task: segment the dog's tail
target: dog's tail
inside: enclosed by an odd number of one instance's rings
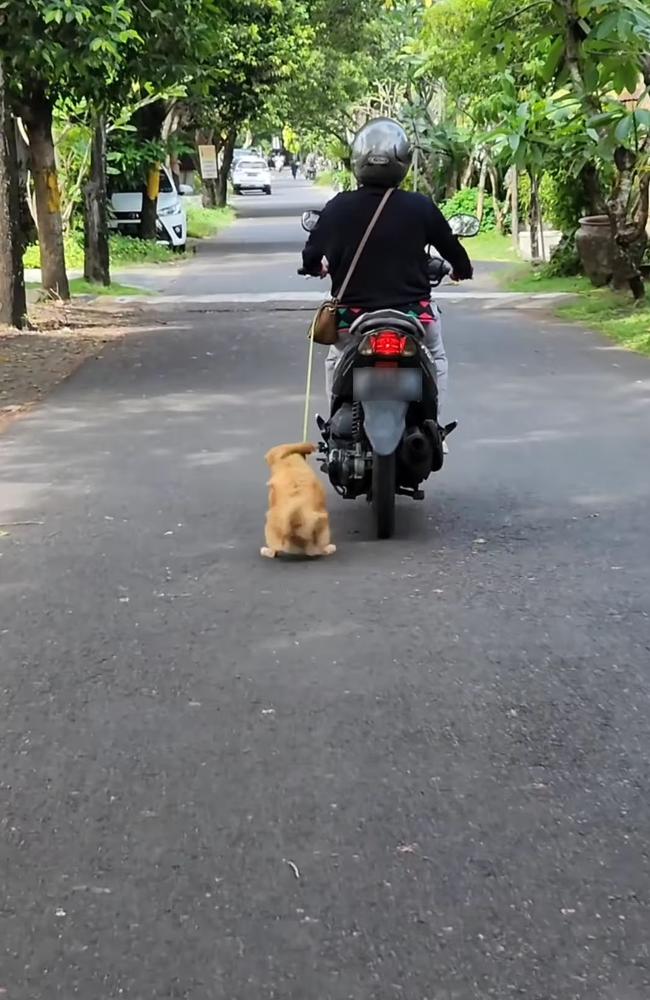
[[[285,444],[274,447],[265,456],[268,465],[271,466],[275,463],[282,460],[293,454],[297,454],[306,457],[316,451],[316,446],[312,443],[303,443]]]

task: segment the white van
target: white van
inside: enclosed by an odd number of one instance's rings
[[[160,184],[157,207],[157,222],[158,242],[166,244],[179,252],[185,249],[187,238],[187,216],[180,197],[194,193],[189,185],[181,185],[177,189],[170,171],[165,165],[160,172]],[[124,235],[135,237],[139,236],[140,217],[142,206],[142,194],[139,190],[125,189],[129,183],[122,178],[109,178],[109,228]]]

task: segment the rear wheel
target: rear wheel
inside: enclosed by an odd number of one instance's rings
[[[236,185],[235,184],[233,188],[235,196],[236,195],[240,195],[242,194],[242,190],[240,186]]]
[[[265,195],[271,195],[272,191],[270,186],[266,186],[263,190]]]
[[[396,468],[395,453],[385,456],[378,455],[373,452],[372,482],[372,505],[377,535],[378,539],[387,539],[393,535],[395,523],[395,502]]]

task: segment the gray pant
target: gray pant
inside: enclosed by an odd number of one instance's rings
[[[424,342],[431,352],[434,359],[437,378],[438,398],[438,422],[442,423],[441,415],[446,395],[448,382],[448,363],[441,331],[441,323],[440,312],[436,304],[432,302],[431,306],[434,323],[423,323],[426,333]],[[335,368],[347,344],[349,336],[348,332],[342,332],[337,344],[330,347],[325,362],[326,392],[329,401],[331,398]]]

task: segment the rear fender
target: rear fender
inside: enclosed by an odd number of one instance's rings
[[[405,430],[405,421],[408,403],[404,401],[373,400],[361,403],[364,413],[364,427],[366,435],[374,451],[379,455],[384,456],[392,454],[399,445]]]

